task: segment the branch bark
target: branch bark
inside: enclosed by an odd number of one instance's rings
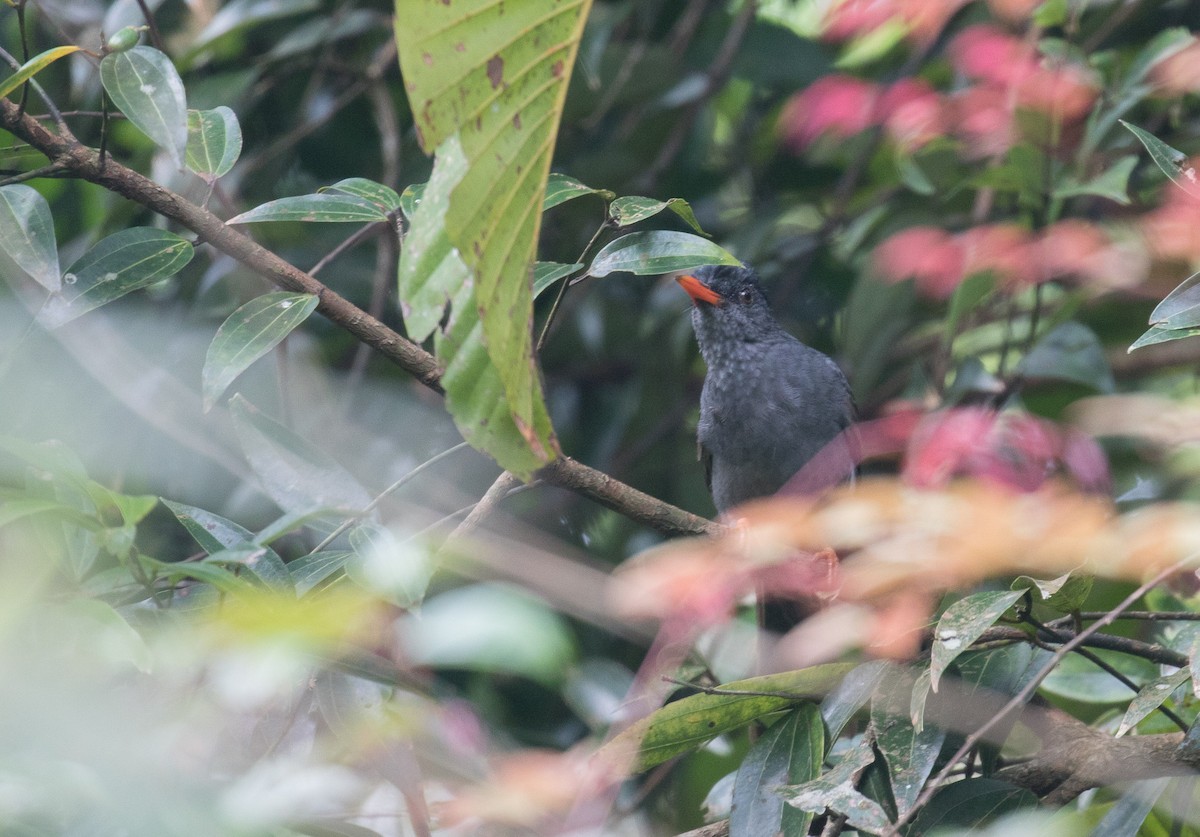
[[[222,221],[217,216],[112,159],[101,159],[97,151],[68,136],[55,134],[6,98],[0,98],[0,126],[39,151],[54,165],[73,176],[101,186],[170,219],[197,234],[200,240],[242,263],[280,288],[317,296],[319,312],[405,370],[430,389],[441,393],[441,370],[436,357],[306,273]],[[712,534],[722,528],[717,524],[655,498],[563,455],[536,474],[538,478],[591,499],[667,535]]]

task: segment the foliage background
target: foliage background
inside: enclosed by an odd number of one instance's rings
[[[602,737],[654,633],[608,612],[602,573],[663,540],[661,534],[565,490],[543,484],[505,499],[486,532],[435,557],[458,519],[444,518],[483,497],[499,471],[488,457],[463,449],[429,466],[381,507],[381,529],[333,543],[349,569],[328,579],[329,597],[279,602],[236,587],[142,585],[129,565],[147,557],[174,563],[203,554],[169,508],[119,499],[150,494],[205,510],[257,533],[275,524],[295,473],[270,475],[278,439],[237,402],[202,411],[200,373],[215,328],[241,304],[272,289],[260,276],[207,247],[177,276],[52,332],[29,323],[38,301],[22,273],[5,263],[0,431],[4,434],[7,524],[0,532],[6,583],[6,818],[31,830],[66,830],[91,817],[113,827],[268,830],[422,833],[425,801],[448,804],[441,818],[478,816],[549,832],[583,780],[546,754]],[[788,329],[843,362],[867,420],[911,404],[925,410],[978,403],[1078,426],[1101,437],[1121,510],[1194,497],[1196,465],[1191,417],[1196,343],[1184,340],[1126,354],[1158,302],[1196,267],[1198,201],[1169,183],[1117,117],[1142,127],[1189,155],[1197,152],[1197,3],[677,3],[596,2],[584,30],[551,167],[614,194],[686,199],[711,237],[759,270]],[[183,4],[150,2],[158,43],[181,70],[191,108],[232,107],[243,129],[243,153],[208,201],[222,218],[356,176],[402,189],[430,178],[399,72],[387,4],[290,0]],[[570,287],[539,359],[549,413],[563,452],[653,496],[704,516],[712,513],[693,445],[701,368],[687,319],[688,301],[669,280],[617,273]],[[337,479],[347,507],[373,496],[461,440],[438,397],[318,316],[236,382],[243,399],[319,447],[328,458],[301,477],[301,495]],[[96,63],[76,55],[38,74],[82,141],[200,203],[208,185],[179,171],[127,120],[102,121]],[[738,730],[639,787],[627,786],[610,832],[672,833],[700,825],[700,800],[742,760],[752,738]],[[24,18],[30,54],[68,42],[95,49],[105,35],[142,20],[138,2],[26,4],[0,12],[0,46],[19,56]],[[172,226],[114,193],[66,176],[30,180],[50,204],[63,266],[104,236],[135,225]],[[394,240],[379,229],[317,273],[330,287],[398,328]],[[1042,693],[1081,720],[1111,732],[1134,692],[1101,669],[1068,656]],[[551,209],[544,217],[538,258],[572,264],[594,254],[606,201],[592,194]],[[252,237],[310,273],[349,235],[342,224],[254,224]],[[1088,827],[1115,809],[1137,828],[1196,821],[1183,803],[1155,812],[1142,796],[1101,791],[1076,820]],[[1046,463],[1027,436],[994,440],[987,422],[967,428],[986,456],[956,460],[957,470],[1004,481],[999,461]],[[750,674],[746,620],[723,623],[700,638],[711,671],[722,682]],[[284,520],[274,549],[290,562],[309,552],[332,526]],[[47,522],[19,503],[54,498],[99,521],[91,530]],[[1164,630],[1132,623],[1114,633],[1192,653],[1184,620]],[[1160,660],[1122,655],[1120,669],[1137,688],[1172,670]],[[1191,588],[1178,583],[1137,605],[1192,614]],[[1133,589],[1126,580],[1096,584],[1083,610],[1105,611]],[[9,136],[3,161],[14,176],[44,164],[39,155]],[[1059,456],[1054,468],[1095,488],[1097,469]],[[995,813],[984,800],[949,822],[981,824]],[[663,212],[649,226],[686,230],[684,220]],[[549,316],[551,294],[538,298],[533,334]],[[1175,698],[1187,727],[1195,698]],[[1142,732],[1173,728],[1151,713]],[[1086,401],[1122,392],[1142,401]],[[903,467],[893,458],[872,467],[891,474]],[[863,639],[886,645],[885,628]]]

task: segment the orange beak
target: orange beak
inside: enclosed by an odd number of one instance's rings
[[[677,281],[694,302],[704,302],[711,305],[720,305],[723,300],[719,295],[692,275],[677,276]]]

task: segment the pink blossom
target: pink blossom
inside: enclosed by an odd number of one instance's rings
[[[849,137],[873,125],[873,113],[879,88],[870,83],[850,76],[833,75],[822,78],[791,98],[784,107],[779,120],[780,131],[785,142],[794,149],[801,150],[807,147],[818,137],[827,133],[840,137]]]
[[[911,227],[889,237],[876,248],[873,254],[873,264],[876,273],[887,281],[896,282],[911,278],[915,280],[918,290],[925,295],[938,299],[948,298],[964,277],[965,257],[961,245],[945,231],[934,227]]]

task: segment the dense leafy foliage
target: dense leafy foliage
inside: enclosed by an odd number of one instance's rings
[[[1199,360],[1200,66],[1196,3],[938,0],[704,2],[244,0],[216,3],[15,1],[0,11],[0,466],[1,818],[22,832],[279,834],[677,833],[713,820],[705,834],[1198,833],[1196,720],[1200,671],[1195,365]],[[843,364],[861,410],[862,479],[817,495],[789,492],[742,508],[730,528],[715,526],[693,443],[701,370],[682,294],[664,274],[741,260],[756,266],[786,327]],[[756,629],[754,593],[796,600],[809,617],[780,639]]]

